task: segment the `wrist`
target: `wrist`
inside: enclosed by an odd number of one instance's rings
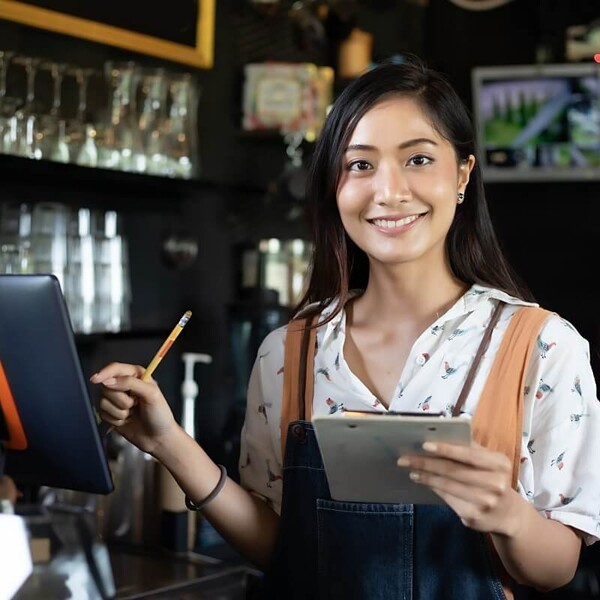
[[[526,531],[528,522],[532,515],[538,517],[537,513],[526,499],[521,496],[516,490],[511,490],[511,497],[506,512],[507,516],[501,528],[496,534],[508,539],[514,539]]]
[[[172,456],[176,456],[181,453],[177,450],[184,444],[189,443],[190,437],[175,420],[172,425],[168,430],[154,438],[154,445],[150,453],[155,459],[164,464],[169,463]]]

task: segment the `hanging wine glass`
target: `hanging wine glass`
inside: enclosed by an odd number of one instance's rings
[[[8,96],[7,91],[7,79],[8,69],[11,61],[15,55],[15,52],[3,50],[0,50],[0,116],[7,117],[11,116],[22,103],[22,99],[12,96]]]
[[[57,162],[68,163],[70,159],[69,146],[67,132],[67,123],[62,108],[62,88],[67,65],[54,61],[45,61],[39,64],[39,69],[50,73],[52,84],[52,96],[50,108],[47,113],[40,116],[39,121],[39,130],[40,144],[42,151],[42,157]]]
[[[39,111],[40,107],[36,95],[36,79],[41,59],[37,57],[16,55],[12,60],[13,64],[21,65],[25,71],[26,84],[25,95],[25,100],[24,104],[19,111],[22,114],[34,114]]]
[[[197,113],[198,93],[194,81],[189,73],[172,75],[169,87],[170,104],[169,115],[165,135],[165,142],[168,164],[167,174],[172,177],[179,177],[187,179],[198,175]]]
[[[96,127],[88,120],[88,93],[89,81],[91,77],[96,71],[95,69],[76,66],[67,69],[66,75],[74,77],[77,87],[77,105],[74,119],[70,121],[68,129],[69,148],[70,152],[76,163],[82,166],[96,167],[98,164],[98,150],[96,144]]]
[[[37,115],[39,104],[37,100],[35,86],[38,69],[41,62],[41,58],[26,56],[14,56],[12,63],[24,66],[26,81],[25,102],[15,113],[11,119],[16,120],[11,126],[10,152],[29,158],[38,159],[43,156],[39,144],[38,130],[39,126]]]
[[[8,152],[10,149],[10,120],[22,103],[22,99],[7,94],[7,75],[10,62],[15,54],[13,51],[0,50],[0,153]]]
[[[167,159],[164,146],[164,131],[166,119],[167,81],[164,68],[144,71],[141,78],[140,91],[141,107],[138,122],[142,147],[146,157],[147,165],[147,172],[156,175],[163,175],[167,173]]]
[[[39,69],[42,70],[49,71],[52,82],[52,100],[50,110],[47,112],[54,117],[63,117],[61,108],[62,102],[62,87],[65,74],[67,68],[66,64],[53,61],[44,61],[39,64]]]
[[[141,145],[136,110],[136,92],[138,81],[138,66],[132,61],[124,63],[106,63],[106,70],[110,93],[109,117],[104,129],[104,135],[100,158],[101,166],[126,171],[144,172],[146,168],[144,155]]]
[[[88,120],[87,109],[88,111],[88,105],[87,98],[89,82],[90,77],[95,73],[95,69],[92,68],[76,67],[69,72],[74,75],[77,83],[78,99],[77,109],[75,118],[82,123],[86,123]]]

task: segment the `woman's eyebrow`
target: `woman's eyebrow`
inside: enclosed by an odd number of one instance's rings
[[[403,149],[417,145],[422,144],[438,145],[437,142],[429,138],[415,138],[405,141],[398,145],[398,149]],[[371,145],[365,144],[351,144],[346,148],[346,152],[351,151],[371,151],[376,150],[376,147]]]

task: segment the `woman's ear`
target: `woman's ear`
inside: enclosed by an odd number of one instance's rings
[[[458,189],[463,193],[469,181],[471,173],[475,165],[476,160],[474,155],[470,154],[467,159],[460,162],[459,167]]]

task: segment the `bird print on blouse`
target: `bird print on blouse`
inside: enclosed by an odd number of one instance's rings
[[[564,462],[563,462],[565,454],[566,454],[566,450],[562,452],[557,456],[557,457],[551,460],[551,466],[555,466],[558,470],[562,470],[564,466]]]
[[[448,338],[449,341],[453,340],[459,337],[461,337],[467,334],[469,330],[474,329],[474,327],[470,328],[465,328],[467,329],[459,328],[455,328],[450,334]]]
[[[433,336],[437,336],[439,334],[443,333],[443,332],[445,328],[444,324],[440,325],[436,325],[430,328],[430,332]]]
[[[467,292],[465,296],[470,296],[475,297],[480,296],[488,292],[487,291],[487,290],[479,288],[473,287],[475,288],[472,288]]]
[[[572,389],[571,387],[571,391],[575,392],[581,397],[582,397],[582,393],[580,380],[579,376],[576,376],[574,380],[573,387]]]
[[[581,419],[587,417],[591,416],[590,415],[589,413],[574,413],[570,415],[570,420],[577,428],[581,423]]]
[[[561,493],[559,495],[560,501],[562,505],[567,505],[569,504],[578,496],[582,489],[581,487],[578,487],[572,496],[567,496]]]
[[[327,381],[331,381],[331,380],[328,367],[324,367],[317,369],[317,374],[320,375],[324,376],[327,380]]]
[[[339,317],[333,328],[332,333],[333,340],[337,340],[337,339],[342,331],[342,319],[340,318]]]
[[[537,346],[540,352],[541,358],[546,358],[548,353],[552,348],[556,346],[556,342],[546,343],[538,334],[537,341]]]
[[[430,409],[430,403],[432,396],[430,395],[424,400],[420,402],[417,406],[417,408],[418,408],[424,412],[428,412]]]
[[[536,392],[535,396],[537,400],[541,400],[544,396],[552,392],[553,388],[542,380],[540,379]]]
[[[328,397],[325,401],[329,409],[329,415],[334,414],[338,412],[339,411],[343,411],[343,405],[344,404],[335,402],[332,398]]]
[[[464,362],[455,367],[452,367],[448,361],[444,361],[444,374],[440,377],[443,379],[447,379],[452,376],[456,374],[462,367],[466,365],[466,363]]]
[[[267,409],[271,407],[273,403],[269,402],[263,402],[258,406],[258,410],[259,414],[262,414],[265,420],[265,423],[268,424],[269,422]]]

